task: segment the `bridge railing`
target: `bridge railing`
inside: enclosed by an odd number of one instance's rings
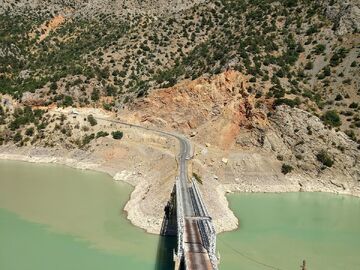
[[[178,239],[178,244],[177,255],[180,261],[183,257],[184,253],[184,230],[185,226],[184,217],[184,211],[182,201],[183,203],[183,198],[180,185],[180,181],[178,177],[176,179],[176,202],[177,222],[177,227],[178,235],[177,233]]]
[[[218,270],[218,261],[216,255],[216,232],[211,219],[206,208],[205,204],[202,199],[196,180],[193,179],[192,183],[192,187],[190,191],[191,199],[195,214],[199,217],[204,217],[197,220],[198,226],[202,240],[204,246],[207,251],[214,270]]]

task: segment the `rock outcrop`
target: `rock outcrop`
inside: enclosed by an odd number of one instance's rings
[[[193,81],[185,81],[171,88],[157,90],[150,93],[148,97],[136,102],[128,109],[126,117],[138,122],[151,124],[161,128],[177,130],[193,136],[195,140],[204,141],[222,148],[230,148],[235,144],[237,135],[241,129],[247,130],[252,127],[261,128],[266,126],[266,114],[255,106],[256,101],[254,95],[248,92],[246,86],[246,77],[239,72],[235,71],[228,71],[211,78],[207,77],[202,77]]]
[[[342,35],[354,33],[359,33],[360,29],[360,0],[343,0],[341,1],[324,1],[323,5],[326,9],[325,14],[330,20],[334,22],[334,27],[338,35]]]
[[[314,179],[327,178],[342,183],[344,189],[351,189],[354,185],[358,186],[360,177],[360,152],[357,148],[357,143],[351,140],[347,135],[340,131],[326,127],[319,118],[305,111],[284,105],[274,108],[270,99],[256,98],[254,93],[250,93],[246,86],[246,77],[237,71],[228,71],[210,78],[205,77],[190,81],[180,83],[174,87],[151,92],[148,97],[138,101],[121,115],[131,121],[166,129],[180,131],[189,135],[201,148],[210,145],[214,153],[213,160],[220,160],[226,155],[248,152],[257,153],[262,157],[256,157],[260,163],[266,163],[265,158],[272,162],[268,170],[277,170],[280,174],[273,177],[278,179],[282,178],[281,173],[281,164],[286,163],[293,167],[294,173]],[[335,163],[329,168],[325,166],[318,160],[317,155],[324,150]],[[204,158],[200,163],[211,165],[212,159],[205,156],[205,150],[200,152]],[[237,162],[236,158],[229,160],[229,164]],[[216,151],[220,154],[216,158]]]

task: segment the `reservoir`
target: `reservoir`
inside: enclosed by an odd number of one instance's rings
[[[151,235],[131,225],[122,209],[129,198],[132,188],[127,184],[113,181],[111,177],[97,172],[76,170],[64,166],[48,164],[43,165],[9,161],[0,161],[0,269],[9,270],[58,270],[139,269],[150,270],[171,269],[172,251],[176,244],[175,239]],[[228,197],[231,207],[239,219],[240,225],[238,230],[218,235],[218,247],[221,257],[220,270],[242,269],[248,270],[267,269],[300,269],[301,260],[306,259],[308,269],[345,269],[360,269],[360,199],[352,197],[318,193],[291,193],[287,194],[233,194]]]

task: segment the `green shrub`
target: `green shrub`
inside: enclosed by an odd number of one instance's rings
[[[98,133],[97,131],[96,138],[102,137],[105,137],[109,135],[109,133],[108,132],[100,131]]]
[[[95,138],[95,134],[91,133],[93,134],[88,135],[86,134],[83,138],[82,142],[82,146],[84,146],[88,144]]]
[[[274,105],[276,107],[284,104],[289,106],[293,108],[293,107],[298,106],[301,104],[301,101],[298,97],[294,99],[280,98],[275,100]]]
[[[122,139],[123,135],[123,132],[119,131],[114,131],[110,134],[112,134],[113,139],[117,139],[118,140]]]
[[[87,119],[89,122],[91,126],[93,126],[97,125],[97,122],[93,115],[88,115]]]
[[[34,128],[32,127],[31,127],[29,128],[25,131],[25,134],[28,136],[33,136],[34,132]]]
[[[95,88],[92,92],[91,95],[91,100],[96,101],[98,101],[100,98],[100,92],[99,90]]]
[[[13,139],[15,143],[16,143],[22,140],[23,137],[22,136],[20,132],[18,132],[14,135]]]
[[[73,98],[71,96],[65,95],[63,99],[63,102],[62,103],[64,107],[72,106],[73,104]]]
[[[112,109],[112,105],[108,103],[103,103],[103,108],[108,111],[111,111]]]
[[[331,166],[335,163],[334,162],[327,152],[325,150],[321,150],[316,156],[318,161],[319,161],[324,165],[327,167],[333,167]]]
[[[333,127],[339,127],[341,124],[341,120],[338,114],[335,110],[331,110],[324,113],[321,118],[324,123]]]
[[[335,98],[336,101],[340,101],[344,99],[343,98],[341,94],[337,94],[337,96]]]
[[[305,70],[312,70],[313,68],[313,62],[307,62],[305,66]]]
[[[315,54],[318,55],[324,52],[326,48],[326,46],[322,44],[319,44],[315,46],[314,51]]]
[[[282,164],[281,172],[285,175],[291,172],[292,170],[293,172],[293,167],[290,165],[286,164]]]

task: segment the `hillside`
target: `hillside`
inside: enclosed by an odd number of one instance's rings
[[[14,143],[21,145],[45,144],[50,146],[59,143],[59,138],[67,145],[83,148],[91,139],[91,134],[86,127],[81,136],[74,139],[71,125],[63,126],[65,119],[54,117],[46,110],[57,107],[96,107],[120,114],[131,112],[127,118],[138,121],[149,120],[154,126],[196,134],[222,149],[236,149],[244,140],[254,141],[253,134],[264,138],[263,132],[270,124],[277,107],[285,104],[291,108],[298,108],[320,118],[325,128],[345,132],[348,138],[359,145],[360,131],[360,68],[359,1],[258,0],[184,1],[12,1],[2,1],[0,12],[0,92],[3,96],[0,111],[0,144]],[[279,123],[274,121],[279,133],[286,132]],[[243,126],[253,135],[241,135]],[[60,133],[51,140],[51,130],[56,130]],[[293,110],[289,110],[287,116],[291,117]],[[137,114],[145,119],[135,119]]]

